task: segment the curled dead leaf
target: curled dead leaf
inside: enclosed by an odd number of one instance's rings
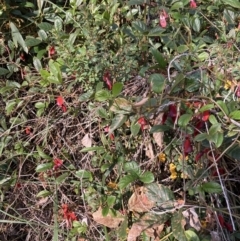
[[[149,97],[146,97],[144,98],[140,101],[133,104],[134,107],[140,107],[144,105],[149,99]]]
[[[94,221],[109,228],[117,228],[119,225],[124,219],[118,211],[117,216],[111,216],[111,214],[108,214],[105,216],[102,215],[102,209],[100,206],[99,209],[95,212],[92,214],[93,218]]]
[[[135,190],[135,191],[130,198],[128,202],[128,205],[129,211],[137,212],[142,213],[140,212],[145,212],[149,211],[155,206],[155,202],[151,201],[146,194],[146,187],[137,187]]]
[[[182,213],[185,218],[186,221],[188,225],[189,225],[194,228],[198,231],[200,231],[201,227],[201,223],[196,212],[195,212],[194,208],[189,208],[191,209],[188,209],[183,212]]]

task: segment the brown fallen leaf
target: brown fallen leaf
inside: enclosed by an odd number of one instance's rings
[[[86,147],[91,147],[92,145],[92,141],[89,135],[90,134],[86,134],[81,141],[83,146]]]
[[[128,202],[128,205],[129,211],[141,213],[142,212],[146,212],[153,208],[155,206],[155,202],[151,201],[146,194],[146,187],[142,187],[137,187],[135,190],[135,191],[130,198]]]
[[[153,137],[156,143],[160,148],[160,150],[163,146],[163,132],[154,132],[153,135]],[[160,125],[162,122],[163,113],[159,113],[159,114],[155,119],[153,124],[156,125]]]
[[[152,159],[156,156],[154,156],[153,147],[152,143],[148,143],[150,144],[146,145],[145,152],[147,157],[151,159]]]
[[[146,97],[144,98],[140,101],[133,104],[134,107],[139,107],[144,105],[149,99],[149,97]]]
[[[94,221],[109,228],[117,228],[119,225],[124,219],[124,218],[118,211],[117,214],[119,216],[111,216],[111,214],[108,214],[105,216],[102,215],[102,209],[100,206],[99,209],[95,212],[92,214],[93,218]]]
[[[191,209],[188,209],[183,212],[182,213],[185,218],[185,219],[187,223],[188,224],[192,227],[196,229],[198,231],[200,231],[201,227],[201,223],[196,212],[195,212],[194,208],[189,208]]]

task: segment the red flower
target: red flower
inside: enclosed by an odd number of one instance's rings
[[[195,1],[194,0],[190,0],[190,8],[197,8],[197,5]]]
[[[165,28],[167,26],[166,17],[165,15],[161,13],[159,17],[159,25],[163,28]]]
[[[146,125],[147,125],[147,122],[144,117],[140,117],[137,122],[138,122],[138,124],[140,125],[142,132],[144,130]]]
[[[226,223],[224,223],[226,228],[229,232],[233,232],[233,229],[232,224],[228,223],[224,222]]]
[[[104,129],[104,130],[107,134],[109,131],[109,126],[106,126]],[[112,132],[109,136],[111,140],[114,140],[114,134]]]
[[[25,133],[28,135],[32,135],[33,133],[32,132],[32,128],[29,126],[28,125],[25,129]]]
[[[53,160],[54,165],[53,168],[55,170],[59,169],[61,167],[63,163],[63,161],[57,158]]]
[[[184,154],[187,155],[193,151],[193,148],[190,140],[189,137],[186,137],[185,141],[184,142]]]
[[[201,151],[201,152],[198,153],[195,158],[195,161],[199,161],[200,159],[204,154],[205,153]]]
[[[203,112],[202,115],[202,119],[205,123],[209,118],[210,114],[210,112],[211,111],[207,110]]]
[[[50,46],[48,50],[48,57],[51,58],[52,58],[52,56],[56,53],[55,48],[54,46]]]
[[[109,72],[108,71],[104,73],[103,78],[104,82],[105,82],[109,90],[113,89],[112,88],[112,82],[111,77]]]
[[[222,215],[217,215],[219,222],[222,228],[223,227],[225,226],[224,223],[225,223],[224,219]]]
[[[60,97],[57,97],[56,101],[58,106],[60,106],[63,112],[66,112],[67,110],[67,108],[65,104],[64,98],[62,96],[58,96]]]
[[[74,212],[70,211],[68,206],[67,204],[63,204],[62,207],[62,211],[63,217],[66,221],[66,225],[68,229],[69,228],[72,226],[72,222],[77,220],[77,218]]]
[[[235,91],[236,98],[237,96],[239,99],[240,95],[240,85],[238,85]]]
[[[173,122],[175,122],[177,115],[177,106],[172,104],[173,105],[169,105],[169,115],[172,119]]]

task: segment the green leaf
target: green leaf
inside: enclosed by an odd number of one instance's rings
[[[221,101],[223,100],[218,100],[217,103],[223,110],[227,116],[229,113],[228,107],[226,106],[225,102]]]
[[[102,117],[100,118],[108,119],[108,114],[106,110],[107,109],[105,109],[102,107],[98,108],[97,111],[98,116]]]
[[[41,62],[38,58],[34,57],[33,60],[33,64],[36,70],[39,72],[42,68]]]
[[[153,126],[150,130],[150,133],[161,132],[167,131],[171,129],[169,126],[165,125],[157,125]]]
[[[236,8],[240,8],[240,4],[239,0],[228,0],[226,1],[222,0],[223,4],[232,6],[232,7]]]
[[[228,155],[232,158],[233,158],[240,161],[240,145],[237,143],[235,144],[229,149],[228,150],[226,153]]]
[[[206,183],[205,183],[201,185],[202,190],[208,193],[221,193],[222,191],[222,189],[220,184],[216,182],[211,181]]]
[[[95,100],[100,102],[108,100],[111,98],[110,92],[104,89],[103,89],[101,90],[100,90],[95,93]]]
[[[165,86],[165,77],[163,75],[155,73],[155,74],[150,75],[149,80],[150,80],[152,84],[152,88],[153,92],[157,93],[161,93],[163,90]]]
[[[210,123],[213,124],[217,124],[218,122],[215,116],[214,115],[210,115],[209,118]]]
[[[40,22],[42,23],[38,24],[38,27],[46,32],[50,31],[51,29],[52,31],[53,25],[47,22]]]
[[[200,241],[200,240],[197,234],[193,231],[189,229],[190,230],[187,230],[185,231],[185,235],[188,241]]]
[[[60,83],[61,85],[62,81],[62,72],[61,72],[59,64],[51,59],[50,59],[48,64],[49,66],[49,70],[52,75],[56,78],[57,82],[57,84]],[[53,83],[55,83],[54,80],[53,81],[52,79]],[[49,80],[49,77],[48,78]]]
[[[140,126],[139,123],[132,122],[131,124],[130,131],[131,129],[131,133],[134,137],[137,136],[140,130]]]
[[[236,120],[240,120],[240,111],[238,110],[236,110],[234,111],[229,114],[229,117]]]
[[[9,73],[9,70],[4,68],[0,67],[0,76],[5,75]]]
[[[39,192],[36,196],[37,197],[47,197],[51,195],[52,193],[50,191],[46,190],[43,190]]]
[[[103,207],[102,211],[102,215],[104,216],[108,216],[107,215],[109,212],[109,207],[107,206],[105,207]]]
[[[5,106],[6,114],[9,115],[15,107],[17,103],[14,101],[10,101],[6,103],[6,108]]]
[[[150,201],[156,202],[157,206],[161,206],[161,207],[166,209],[175,207],[174,206],[174,195],[172,191],[167,187],[161,184],[154,183],[146,185],[147,191],[147,195]]]
[[[144,172],[143,174],[139,176],[139,180],[146,184],[151,183],[153,182],[155,178],[154,177],[153,173],[149,171]]]
[[[111,196],[113,195],[107,197],[107,204],[109,207],[113,207],[113,205],[114,205],[116,200],[116,196]]]
[[[112,132],[116,129],[122,126],[127,120],[128,119],[126,115],[120,114],[117,115],[113,118],[112,123],[110,127],[109,132]]]
[[[208,134],[206,133],[200,133],[202,134],[197,134],[199,135],[195,136],[194,141],[200,142],[204,140],[208,139]]]
[[[36,104],[35,102],[35,106],[34,104],[35,108],[40,109],[42,109],[46,107],[46,103],[42,102],[37,102]]]
[[[214,124],[210,127],[209,132],[209,136],[216,134],[217,132],[221,132],[222,131],[221,128],[221,124],[219,123],[215,123],[217,124]]]
[[[176,2],[171,5],[171,11],[174,10],[179,10],[179,9],[184,7],[183,3],[180,1]]]
[[[88,90],[87,92],[81,95],[80,94],[79,101],[82,102],[90,100],[94,93],[94,90]]]
[[[93,181],[93,176],[91,172],[83,169],[81,170],[76,171],[75,175],[80,178],[83,179],[88,179],[90,182]]]
[[[158,26],[156,27],[151,29],[148,34],[149,37],[161,36],[161,35],[165,30],[165,29]]]
[[[49,170],[53,168],[53,163],[51,162],[47,163],[40,164],[36,167],[35,171],[38,172],[43,172]]]
[[[177,52],[179,53],[184,53],[185,52],[190,48],[186,45],[181,45],[177,47]]]
[[[199,111],[202,112],[206,111],[207,110],[213,109],[214,108],[214,104],[206,104],[208,105],[203,105],[205,106],[201,107]]]
[[[224,139],[224,135],[223,132],[219,132],[215,134],[217,134],[217,136],[215,142],[214,142],[217,148],[219,148],[222,144]]]
[[[186,127],[189,123],[189,122],[191,119],[193,115],[191,114],[184,114],[182,115],[181,115],[178,121],[178,125],[182,127]]]
[[[161,69],[165,69],[167,65],[167,63],[162,55],[157,49],[153,48],[151,48],[150,51],[154,57],[158,64]]]
[[[171,219],[171,224],[173,236],[177,239],[175,240],[188,241],[186,237],[184,227],[186,223],[186,222],[181,210],[178,210],[180,211],[174,213]]]
[[[123,84],[121,82],[118,82],[114,83],[114,84],[112,88],[112,93],[113,97],[114,97],[118,96],[121,92],[123,88]]]
[[[199,18],[196,17],[193,21],[192,26],[195,32],[199,32],[201,28],[201,24]]]
[[[31,38],[26,38],[25,42],[28,47],[30,47],[38,45],[42,42],[42,40],[35,38],[29,37]]]
[[[133,173],[129,174],[121,178],[118,184],[119,188],[122,189],[123,189],[133,182],[137,180],[138,180],[139,176],[136,174]]]
[[[45,31],[41,29],[38,31],[38,36],[43,40],[47,40],[48,37]]]
[[[44,159],[51,160],[52,158],[48,155],[44,153],[40,146],[35,147],[37,148],[37,151],[39,156]]]
[[[144,4],[145,2],[145,0],[129,0],[127,3],[127,5],[131,6],[132,5]]]
[[[146,24],[143,22],[139,20],[135,21],[132,23],[132,25],[136,30],[137,30],[144,34],[145,33],[147,33],[148,29]]]
[[[110,107],[110,111],[120,114],[129,114],[132,110],[132,106],[131,102],[124,98],[116,98],[114,101],[112,106]]]
[[[142,173],[141,172],[139,165],[134,161],[129,161],[131,162],[126,162],[124,165],[124,171],[127,172],[134,172],[138,174]]]
[[[13,41],[16,47],[18,46],[18,44],[22,47],[25,52],[28,53],[28,48],[23,38],[18,29],[14,24],[15,23],[10,22],[11,33],[12,35]]]
[[[62,174],[55,179],[55,182],[58,184],[64,183],[62,182],[70,175],[68,174],[70,173],[66,172]]]
[[[105,150],[103,146],[95,146],[93,147],[88,147],[84,148],[79,152],[83,152],[96,151],[101,151]]]

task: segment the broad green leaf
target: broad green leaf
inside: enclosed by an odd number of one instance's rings
[[[34,106],[38,109],[42,109],[46,107],[46,103],[42,102],[37,102],[37,104],[36,102]]]
[[[171,5],[171,11],[174,10],[179,10],[179,9],[184,7],[183,3],[180,1],[178,1],[174,3]]]
[[[123,84],[121,82],[118,82],[114,83],[114,84],[112,88],[112,93],[113,97],[114,97],[118,96],[121,92],[123,88]]]
[[[182,127],[186,127],[189,123],[189,122],[191,119],[193,115],[191,114],[184,114],[182,115],[181,115],[178,121],[178,125]]]
[[[223,4],[232,6],[232,7],[240,9],[240,4],[239,0],[226,0],[228,1],[222,0]]]
[[[136,30],[137,30],[141,32],[142,34],[147,33],[148,29],[146,24],[143,22],[139,20],[135,21],[132,23],[132,25]]]
[[[25,52],[28,53],[28,48],[21,34],[18,29],[14,24],[15,23],[10,22],[11,33],[12,35],[13,41],[16,47],[18,46],[18,44],[22,47]]]
[[[213,124],[217,124],[218,122],[215,116],[214,115],[210,115],[209,118],[210,123]]]
[[[95,146],[93,147],[88,147],[84,148],[79,152],[83,152],[96,151],[102,151],[106,149],[102,146]]]
[[[50,31],[51,29],[52,31],[53,25],[47,22],[40,22],[42,23],[38,24],[38,27],[46,32]]]
[[[39,192],[36,196],[37,197],[47,197],[51,195],[52,193],[50,191],[46,190],[43,190]]]
[[[199,111],[202,112],[206,111],[207,110],[213,109],[214,108],[214,104],[206,104],[208,105],[203,105],[205,106],[201,107]]]
[[[43,29],[41,29],[38,31],[38,35],[42,40],[46,40],[48,37],[46,33]]]
[[[148,34],[149,37],[160,36],[161,36],[161,35],[165,30],[165,29],[158,26],[156,27],[151,29]]]
[[[15,107],[17,103],[14,101],[10,101],[6,103],[6,108],[5,106],[6,114],[9,115]]]
[[[165,125],[157,125],[153,126],[150,130],[150,133],[161,132],[167,131],[171,129],[169,126]]]
[[[52,158],[48,155],[44,153],[40,146],[35,147],[37,148],[38,155],[44,159],[51,160]]]
[[[100,102],[108,100],[111,98],[110,92],[104,89],[103,89],[101,90],[100,90],[95,93],[95,100]]]
[[[112,120],[112,123],[110,127],[110,132],[112,132],[116,129],[122,126],[127,120],[128,119],[126,115],[121,114],[117,114]]]
[[[217,135],[215,143],[216,147],[219,148],[222,144],[224,139],[224,135],[223,132],[218,132]]]
[[[154,202],[156,202],[157,206],[168,209],[169,208],[173,208],[174,206],[174,195],[172,191],[167,187],[161,184],[154,183],[146,185],[147,191],[147,195],[150,200]]]
[[[29,38],[26,38],[25,42],[28,47],[30,47],[38,45],[42,42],[42,40],[35,38],[31,38],[33,37]]]
[[[236,110],[234,111],[229,114],[229,117],[236,120],[240,120],[240,110]]]
[[[59,64],[51,59],[50,60],[48,64],[49,66],[49,70],[52,75],[58,79],[58,82],[61,83],[62,83],[62,72],[61,72]]]
[[[184,225],[185,227],[186,222],[181,210],[178,210],[180,211],[174,213],[171,219],[171,224],[173,236],[177,239],[175,240],[188,241],[186,237],[185,232]]]
[[[239,161],[240,161],[240,146],[237,142],[236,144],[234,144],[231,148],[227,150],[226,154],[230,156],[230,157],[235,159]]]
[[[200,241],[199,237],[198,236],[194,231],[189,229],[190,230],[187,230],[185,231],[185,235],[188,241]]]
[[[227,116],[229,113],[229,112],[228,108],[225,103],[226,102],[221,101],[223,100],[218,100],[217,103],[222,109],[225,113]]]
[[[56,18],[54,22],[54,26],[55,28],[58,32],[62,30],[62,20],[60,18]]]
[[[116,198],[116,196],[113,196],[111,195],[107,197],[107,204],[110,208],[111,207],[115,204]]]
[[[152,84],[152,88],[153,92],[157,93],[161,93],[163,90],[165,86],[165,77],[163,75],[155,73],[155,74],[150,75],[149,80],[150,80]]]
[[[192,25],[193,28],[195,32],[199,32],[201,28],[201,24],[199,18],[197,17],[195,18],[194,19]]]
[[[211,181],[206,183],[205,183],[201,185],[202,190],[208,193],[221,193],[222,191],[222,189],[220,184],[216,182]]]
[[[165,69],[167,65],[167,63],[162,55],[157,49],[153,48],[151,48],[150,51],[154,57],[158,64],[161,69]]]
[[[121,97],[114,99],[114,101],[111,107],[110,106],[110,111],[120,114],[129,114],[132,110],[132,106],[131,102],[124,98],[119,98]]]
[[[127,175],[126,175],[120,179],[119,183],[118,184],[119,188],[122,189],[123,189],[133,182],[137,180],[138,180],[139,176],[136,174],[132,173]]]
[[[38,58],[34,57],[33,60],[33,64],[36,70],[39,72],[42,68],[41,62]]]
[[[68,174],[70,173],[66,172],[62,174],[55,179],[55,182],[59,184],[63,183],[65,179],[70,175]]]
[[[107,206],[105,207],[103,207],[102,212],[103,218],[105,215],[106,217],[109,212],[109,207]]]
[[[217,132],[221,132],[221,124],[219,123],[215,123],[217,124],[214,124],[210,127],[209,132],[209,136],[216,134]]]
[[[0,67],[0,76],[5,75],[9,73],[9,70],[4,68]]]
[[[91,172],[83,169],[81,170],[76,171],[75,175],[80,178],[83,179],[88,179],[90,182],[93,181],[93,176]]]
[[[90,100],[94,93],[94,90],[88,90],[87,92],[81,95],[80,94],[79,101],[82,102]]]
[[[145,0],[130,0],[126,3],[130,6],[133,5],[144,4],[145,2]]]
[[[151,183],[153,182],[155,178],[154,177],[153,173],[149,171],[144,172],[143,174],[139,176],[139,180],[146,184]]]
[[[106,110],[107,109],[105,109],[102,107],[101,107],[97,109],[97,113],[101,118],[108,119],[108,114]]]
[[[51,162],[47,163],[40,164],[36,167],[35,171],[38,172],[43,172],[49,170],[53,168],[53,163]]]
[[[177,52],[179,53],[184,53],[185,52],[190,48],[186,45],[181,45],[177,47]]]
[[[140,130],[140,126],[139,123],[132,122],[131,124],[130,131],[131,129],[131,133],[133,136],[137,136]]]
[[[126,162],[124,165],[124,171],[127,172],[133,171],[134,172],[138,174],[142,173],[141,172],[139,165],[134,161],[130,161],[132,162]]]
[[[194,139],[194,141],[200,142],[204,140],[208,139],[208,134],[206,133],[200,133],[202,134],[198,134]]]

